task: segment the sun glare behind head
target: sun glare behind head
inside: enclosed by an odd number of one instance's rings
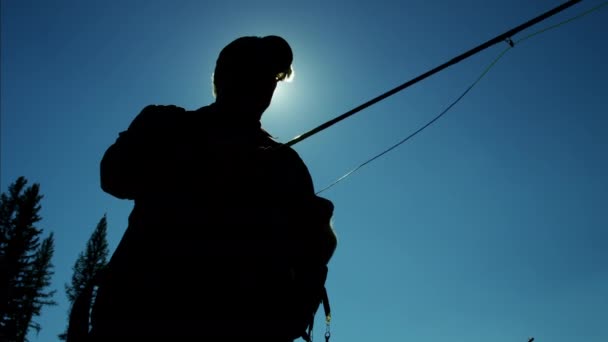
[[[280,72],[276,77],[277,81],[292,82],[293,79],[295,75],[295,72],[292,66],[291,66],[288,72]]]
[[[295,70],[292,65],[290,72],[289,72],[284,80],[286,82],[292,82],[295,76]]]

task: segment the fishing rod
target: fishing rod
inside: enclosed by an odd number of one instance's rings
[[[284,145],[291,146],[341,121],[370,106],[404,89],[427,78],[440,71],[480,52],[494,45],[505,41],[511,45],[513,44],[511,37],[516,34],[578,3],[583,0],[571,0],[550,10],[482,44],[458,56],[453,58],[447,62],[438,66],[433,69],[398,86],[360,105],[333,119],[328,121],[309,131],[294,138]]]

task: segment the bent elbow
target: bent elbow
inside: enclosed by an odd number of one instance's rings
[[[117,161],[113,161],[111,156],[106,153],[102,159],[100,166],[100,186],[103,191],[111,195],[120,199],[134,199],[134,195],[132,189],[132,184],[127,181],[127,177]]]
[[[101,189],[105,192],[117,198],[122,199],[134,199],[132,195],[127,191],[123,191],[126,190],[122,188],[111,182],[105,181],[102,178],[101,185]]]

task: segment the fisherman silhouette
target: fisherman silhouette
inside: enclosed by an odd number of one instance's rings
[[[135,200],[128,226],[106,269],[97,279],[98,288],[92,310],[90,331],[81,331],[88,341],[154,340],[243,341],[292,341],[303,336],[320,304],[327,272],[327,265],[336,247],[337,241],[330,223],[334,208],[332,202],[315,194],[312,180],[306,165],[293,149],[276,141],[261,127],[260,118],[269,105],[278,82],[290,76],[293,56],[289,43],[279,36],[244,36],[236,39],[224,47],[218,56],[213,77],[215,101],[196,110],[188,110],[172,105],[151,105],[144,108],[106,151],[100,163],[101,188],[117,198]],[[77,331],[78,319],[71,319],[69,331]],[[78,334],[69,334],[68,342],[79,340]]]

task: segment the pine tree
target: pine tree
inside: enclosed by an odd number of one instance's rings
[[[54,251],[54,236],[52,232],[48,237],[42,241],[40,247],[36,252],[31,271],[25,283],[31,284],[28,290],[27,302],[24,312],[24,326],[35,329],[37,333],[41,330],[40,324],[32,320],[34,316],[40,316],[42,307],[46,305],[55,305],[56,303],[52,298],[56,291],[45,292],[43,290],[51,285],[51,277],[54,273],[49,271],[53,268],[51,261]],[[23,335],[17,340],[25,340],[26,330]]]
[[[107,259],[109,252],[107,240],[107,219],[105,214],[100,220],[87,243],[85,251],[80,253],[73,267],[73,272],[71,285],[65,285],[66,294],[73,308],[76,300],[84,292],[88,290],[94,278],[100,270],[104,268],[107,263]],[[94,293],[91,294],[85,293],[85,296],[91,295],[93,298],[87,298],[86,302],[88,303],[94,299]],[[67,337],[67,332],[59,335],[60,340],[65,340]]]
[[[54,239],[52,234],[40,243],[40,236],[43,231],[35,226],[42,219],[38,214],[41,208],[40,203],[43,196],[39,194],[39,184],[34,184],[26,188],[27,181],[24,177],[20,177],[9,186],[8,194],[2,193],[0,197],[0,340],[13,341],[25,341],[29,328],[33,328],[39,331],[41,327],[32,319],[40,314],[42,307],[46,305],[54,305],[52,298],[54,291],[45,292],[50,285],[50,280],[53,273],[51,260],[54,252]]]

